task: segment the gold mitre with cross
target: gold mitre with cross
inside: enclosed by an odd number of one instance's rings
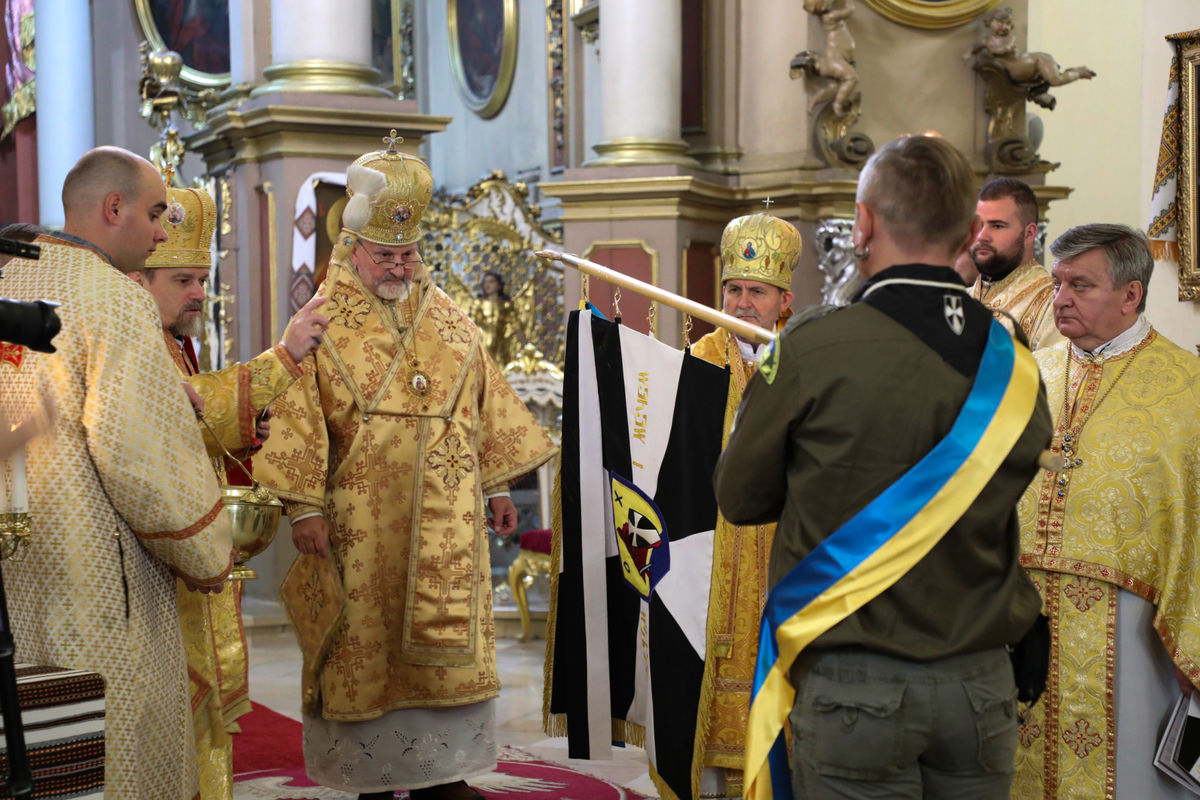
[[[168,188],[167,193],[167,206],[162,216],[163,225],[168,237],[146,261],[145,268],[210,268],[212,264],[211,246],[215,229],[217,214],[214,200],[205,190],[192,188]]]
[[[419,224],[432,196],[433,181],[430,169],[420,158],[400,152],[396,146],[403,141],[394,129],[383,140],[387,145],[386,149],[365,154],[356,159],[347,172],[347,194],[350,199],[343,214],[343,226],[356,232],[360,238],[385,246],[406,245],[421,240],[422,234]],[[366,193],[371,212],[360,228],[354,224],[356,213],[354,200],[356,193]],[[364,168],[379,174],[372,175],[356,168]],[[380,181],[377,176],[382,175],[386,182]]]
[[[736,218],[727,224],[722,235],[720,248],[722,267],[721,282],[732,280],[752,280],[770,284],[786,291],[790,291],[793,271],[801,254],[802,242],[800,234],[792,224],[775,216],[761,212]]]

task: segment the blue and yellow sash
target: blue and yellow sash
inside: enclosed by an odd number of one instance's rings
[[[896,582],[935,546],[980,494],[1022,434],[1035,408],[1039,386],[1038,369],[1028,349],[1017,345],[1003,327],[993,320],[974,384],[950,432],[925,457],[850,520],[817,546],[771,590],[764,609],[747,734],[745,772],[747,800],[793,797],[783,727],[793,706],[795,691],[789,680],[789,670],[802,649]]]

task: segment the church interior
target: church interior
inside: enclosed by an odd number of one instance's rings
[[[339,228],[349,162],[392,136],[401,151],[422,157],[433,173],[434,196],[423,222],[422,255],[435,280],[484,329],[488,351],[534,415],[556,438],[561,432],[566,315],[587,298],[601,312],[679,348],[713,328],[676,310],[534,255],[539,249],[570,252],[709,307],[720,307],[719,240],[727,221],[763,209],[796,225],[804,244],[792,285],[796,305],[848,303],[858,286],[850,237],[858,175],[869,154],[897,136],[921,132],[943,137],[968,156],[979,182],[1001,174],[1032,185],[1040,208],[1038,251],[1075,224],[1116,221],[1150,233],[1156,261],[1146,312],[1155,327],[1183,347],[1200,352],[1200,256],[1197,252],[1197,110],[1200,106],[1200,17],[1189,0],[260,0],[4,0],[0,220],[62,228],[61,186],[68,170],[89,148],[112,143],[171,167],[174,185],[206,187],[216,201],[218,215],[203,333],[195,342],[202,370],[249,359],[279,341],[287,321],[320,286]],[[490,543],[501,691],[500,741],[566,764],[566,747],[542,731],[542,669],[550,588],[553,461],[511,488],[519,533]],[[299,720],[300,662],[279,597],[279,586],[296,554],[284,520],[271,548],[254,557],[242,600],[251,660],[250,699]],[[570,763],[642,795],[657,796],[637,747],[610,762]],[[1050,62],[1095,73],[1069,80],[1017,79],[1007,58],[1047,56]],[[1007,6],[1009,31],[989,30],[990,13]],[[1173,104],[1183,127],[1164,123]]]

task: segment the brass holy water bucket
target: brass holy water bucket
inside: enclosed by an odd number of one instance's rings
[[[235,564],[230,575],[230,580],[242,580],[258,578],[257,572],[246,565],[247,561],[267,548],[273,541],[277,532],[283,505],[269,490],[255,482],[253,486],[222,485],[221,497],[231,521],[233,543],[236,549]]]
[[[240,460],[231,454],[198,410],[197,417],[226,455],[252,482],[251,486],[225,484],[220,487],[222,502],[231,520],[232,540],[236,553],[233,566],[228,580],[244,580],[258,578],[258,573],[245,564],[249,559],[266,549],[273,541],[276,535],[283,505],[267,488],[256,481]]]

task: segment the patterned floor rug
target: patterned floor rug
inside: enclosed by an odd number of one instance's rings
[[[240,719],[242,733],[234,737],[235,800],[353,800],[357,795],[315,785],[305,776],[301,746],[301,723],[254,703],[254,710]],[[498,770],[470,780],[470,784],[491,800],[645,800],[643,795],[596,777],[579,772],[563,765],[544,761],[516,747],[500,747]],[[399,792],[396,798],[407,798],[407,793]]]

